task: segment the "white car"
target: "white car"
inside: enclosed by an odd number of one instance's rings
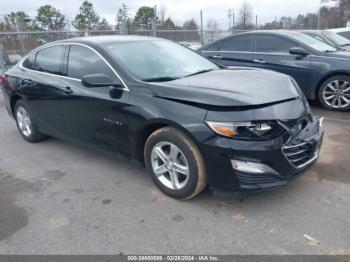
[[[202,45],[198,42],[180,42],[178,43],[193,50],[195,50],[199,49]]]
[[[346,27],[344,28],[339,28],[331,29],[327,29],[327,31],[331,31],[336,33],[350,40],[350,27]]]

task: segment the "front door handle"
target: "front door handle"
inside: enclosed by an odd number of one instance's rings
[[[255,63],[264,64],[266,64],[266,61],[261,59],[257,59],[252,61]]]
[[[216,59],[223,59],[223,56],[221,55],[215,55],[211,58]]]
[[[68,94],[72,94],[73,92],[73,90],[68,86],[69,87],[65,87],[63,91],[64,93],[68,95]]]

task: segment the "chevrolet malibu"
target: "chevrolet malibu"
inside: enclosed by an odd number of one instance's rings
[[[265,190],[283,186],[314,164],[318,157],[323,136],[322,121],[312,115],[305,97],[294,80],[286,75],[261,69],[243,68],[225,68],[217,65],[198,54],[182,46],[169,41],[155,38],[124,36],[102,36],[96,37],[71,39],[50,43],[31,52],[1,78],[7,111],[16,121],[19,132],[28,142],[39,142],[48,135],[107,152],[111,152],[145,164],[150,176],[159,189],[169,196],[180,199],[190,199],[208,186],[215,191],[240,193]]]

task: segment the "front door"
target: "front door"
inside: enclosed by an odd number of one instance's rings
[[[300,87],[304,92],[307,92],[309,83],[310,75],[310,70],[311,60],[310,56],[303,57],[295,55],[291,55],[289,52],[290,48],[299,46],[299,44],[292,41],[284,37],[266,34],[256,34],[256,52],[254,56],[254,67],[272,70],[286,74],[292,76],[296,80]]]
[[[96,51],[86,46],[72,44],[69,51],[67,65],[67,74],[70,79],[71,84],[72,94],[69,107],[71,111],[67,115],[69,132],[75,141],[90,145],[104,151],[117,152],[124,154],[129,154],[129,142],[127,116],[129,92],[126,88],[120,87],[86,87],[82,85],[81,78],[86,75],[98,73],[109,75],[112,79],[117,77],[111,68]]]

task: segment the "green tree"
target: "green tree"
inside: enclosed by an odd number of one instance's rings
[[[154,19],[155,15],[154,9],[150,7],[144,6],[142,7],[140,7],[137,12],[134,19],[134,25],[138,28],[151,28],[152,23],[152,19]]]
[[[52,30],[63,30],[65,26],[65,17],[59,10],[55,8],[50,5],[45,5],[38,8],[37,11],[36,21],[39,23],[39,27],[43,29]]]
[[[0,22],[0,32],[4,32],[5,30],[5,23],[4,22]]]
[[[94,28],[94,29],[99,30],[112,30],[112,27],[104,17]]]
[[[16,30],[22,31],[26,31],[31,30],[31,20],[28,15],[25,12],[19,11],[15,12],[12,12],[4,17],[5,22],[4,23],[4,27],[5,31],[18,31]]]
[[[79,10],[81,11],[76,16],[73,24],[78,30],[82,31],[87,30],[93,30],[94,27],[98,26],[99,22],[99,17],[95,11],[93,7],[93,4],[87,1],[84,1]]]
[[[124,15],[124,10],[121,8],[120,7],[116,16],[116,19],[115,19],[117,23],[116,25],[116,29],[121,29],[123,21],[124,16],[125,14]]]

